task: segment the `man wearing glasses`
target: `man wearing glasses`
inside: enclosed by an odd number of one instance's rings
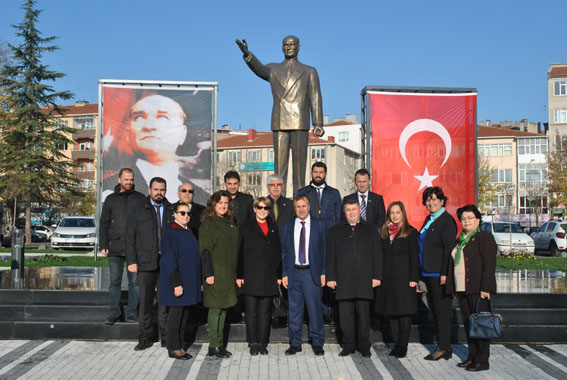
[[[188,223],[188,227],[192,230],[194,236],[198,239],[198,231],[201,223],[200,219],[201,215],[205,208],[204,206],[194,202],[194,188],[192,184],[188,183],[184,183],[179,186],[177,194],[179,201],[171,205],[170,212],[172,215],[178,203],[184,203],[189,205],[190,210],[189,214],[190,218]]]
[[[283,177],[277,174],[270,174],[267,179],[267,188],[269,195],[268,197],[271,201],[273,206],[269,213],[270,216],[276,223],[279,229],[286,222],[294,218],[295,215],[292,200],[282,196],[283,188]]]

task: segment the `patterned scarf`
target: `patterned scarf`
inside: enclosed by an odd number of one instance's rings
[[[462,250],[463,248],[474,235],[479,231],[480,227],[477,227],[477,228],[467,235],[464,230],[461,232],[458,238],[458,244],[455,261],[456,264],[459,264],[462,254]]]
[[[396,224],[392,223],[389,223],[388,226],[389,235],[390,239],[390,242],[392,242],[399,231],[400,231],[401,227],[401,223]]]

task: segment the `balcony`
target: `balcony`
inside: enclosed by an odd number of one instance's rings
[[[94,140],[95,138],[95,129],[87,129],[83,130],[75,129],[75,130],[72,134],[72,140],[76,140],[88,138]]]
[[[71,153],[71,157],[73,161],[82,160],[80,159],[94,160],[94,150],[73,150]]]
[[[94,170],[92,171],[73,171],[73,175],[78,179],[82,180],[85,179],[94,180],[95,176],[95,172]]]

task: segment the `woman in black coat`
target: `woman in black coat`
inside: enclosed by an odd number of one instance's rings
[[[184,203],[177,203],[174,212],[174,220],[164,233],[161,239],[161,255],[159,305],[169,305],[167,324],[167,347],[170,357],[185,360],[192,357],[182,349],[185,327],[189,311],[188,306],[201,302],[201,268],[198,242],[187,225],[189,220],[189,206]]]
[[[395,346],[389,355],[401,358],[406,356],[410,336],[412,315],[416,314],[417,308],[416,286],[419,279],[419,250],[417,230],[408,223],[405,208],[402,202],[393,202],[388,206],[386,223],[380,229],[384,265],[382,285],[378,289],[378,297],[375,311],[388,317],[392,331]]]
[[[241,226],[239,233],[239,255],[237,271],[237,286],[241,288],[244,296],[246,329],[249,340],[251,355],[268,354],[267,349],[271,316],[271,305],[273,296],[278,295],[278,287],[280,283],[281,261],[279,232],[276,224],[268,217],[272,202],[267,197],[260,197],[253,202],[253,209],[256,217]]]
[[[457,210],[457,215],[462,224],[463,230],[459,236],[456,247],[452,251],[447,282],[447,291],[456,294],[460,306],[462,318],[467,338],[469,354],[466,360],[457,365],[469,371],[481,371],[489,369],[489,361],[490,339],[471,339],[469,335],[469,318],[476,310],[477,304],[480,300],[480,311],[489,311],[491,294],[496,293],[496,281],[495,277],[497,248],[493,235],[489,231],[480,230],[481,214],[475,205],[467,205]]]
[[[438,343],[435,351],[423,359],[436,361],[442,358],[448,360],[453,356],[450,344],[452,297],[445,289],[450,255],[455,243],[457,228],[455,220],[445,209],[447,198],[440,187],[435,186],[426,188],[422,195],[422,201],[430,213],[424,222],[418,237],[420,249],[421,279],[426,283],[428,306],[433,313],[437,332]]]

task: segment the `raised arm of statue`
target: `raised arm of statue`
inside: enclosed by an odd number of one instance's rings
[[[236,39],[236,42],[240,49],[243,53],[244,58],[246,58],[249,54],[249,52],[246,40],[243,38],[241,42],[239,39]]]

